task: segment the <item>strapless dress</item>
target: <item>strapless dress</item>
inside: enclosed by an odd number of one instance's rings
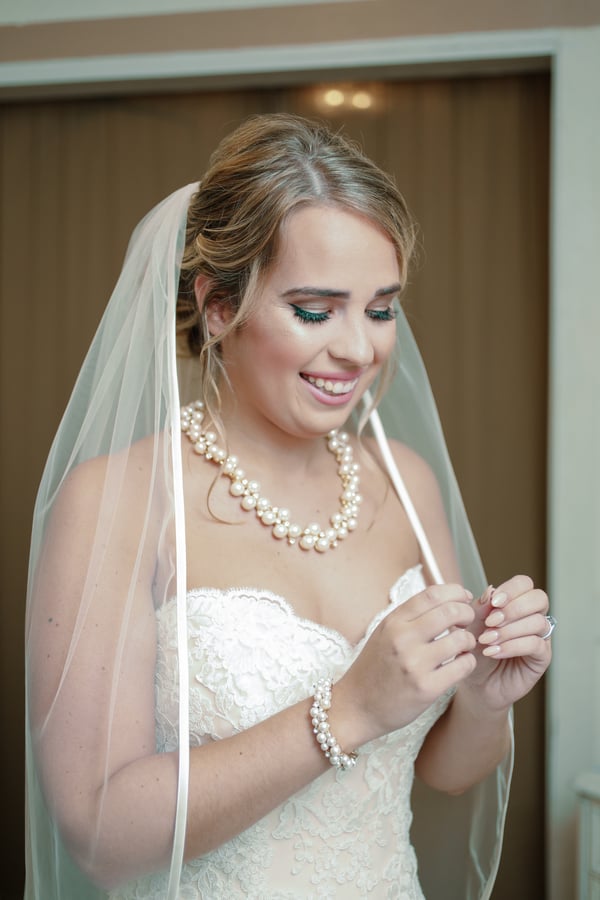
[[[410,833],[412,817],[410,801],[415,759],[429,729],[449,704],[449,691],[409,725],[360,747],[356,768],[344,773],[332,768],[240,834],[209,853],[183,864],[179,900],[310,900],[318,898],[387,898],[397,900],[423,900]],[[390,589],[389,604],[373,618],[363,638],[354,646],[338,632],[296,615],[291,605],[281,596],[257,588],[197,589],[188,592],[187,603],[190,692],[190,746],[197,746],[229,737],[311,695],[314,681],[326,675],[338,680],[354,661],[375,628],[389,612],[426,587],[420,565],[406,571]],[[178,676],[177,671],[176,607],[174,599],[158,610],[158,656],[156,674],[156,730],[158,751],[170,751],[177,747]],[[160,872],[142,876],[111,891],[111,900],[163,900],[167,891],[167,873]],[[293,761],[281,760],[281,765],[293,765]]]

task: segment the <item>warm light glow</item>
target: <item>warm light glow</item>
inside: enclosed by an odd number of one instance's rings
[[[310,90],[311,102],[326,115],[339,116],[344,113],[361,112],[372,114],[381,106],[379,89],[377,84],[365,83],[339,82],[334,85],[323,85],[316,86]]]
[[[325,103],[330,106],[335,107],[341,106],[344,102],[344,96],[343,92],[337,89],[331,89],[326,92],[324,96]]]
[[[364,91],[360,91],[353,94],[351,102],[354,107],[360,109],[367,109],[371,107],[373,101],[371,96],[369,92]]]

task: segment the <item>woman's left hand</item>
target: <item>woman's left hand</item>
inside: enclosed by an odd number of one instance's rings
[[[489,587],[479,600],[474,601],[475,620],[469,629],[478,641],[476,670],[465,680],[464,687],[482,690],[487,708],[503,709],[510,706],[530,691],[545,672],[551,660],[551,642],[543,637],[548,631],[548,597],[542,590],[535,588],[531,579],[526,576],[515,576],[494,589]]]

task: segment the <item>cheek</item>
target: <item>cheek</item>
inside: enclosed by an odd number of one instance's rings
[[[396,343],[397,334],[395,325],[387,329],[385,335],[381,335],[376,344],[376,350],[379,361],[384,362],[393,353]]]
[[[267,333],[263,333],[261,344],[264,349],[264,353],[268,355],[268,366],[290,368],[303,366],[312,360],[322,347],[323,341],[316,332],[317,326],[307,326],[300,323],[285,328],[275,329]]]

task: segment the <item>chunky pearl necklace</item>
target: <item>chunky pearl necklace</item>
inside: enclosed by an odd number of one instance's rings
[[[195,452],[221,467],[221,473],[229,478],[231,482],[229,489],[231,495],[240,499],[241,508],[246,511],[254,511],[261,524],[271,528],[273,537],[279,540],[286,540],[289,545],[297,544],[303,550],[316,549],[319,553],[333,548],[353,530],[357,527],[357,518],[362,498],[359,493],[359,465],[353,461],[353,451],[346,433],[333,430],[326,437],[328,450],[336,457],[342,488],[339,511],[330,517],[330,527],[323,529],[319,524],[313,523],[304,528],[292,522],[288,509],[274,506],[260,494],[260,485],[256,481],[248,479],[243,469],[239,467],[237,457],[229,455],[216,444],[217,436],[213,431],[203,431],[201,425],[205,414],[203,401],[197,401],[181,408],[181,428],[193,445]]]

